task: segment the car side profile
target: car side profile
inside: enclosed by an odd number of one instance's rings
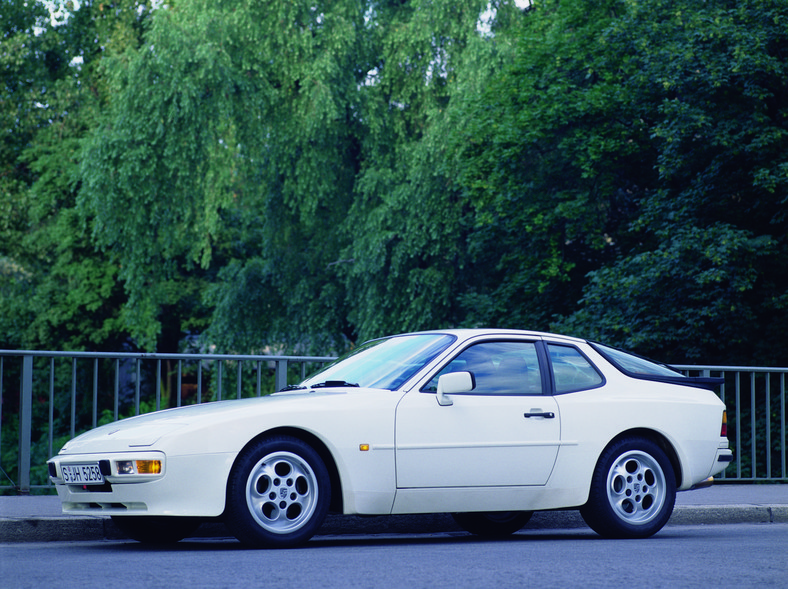
[[[591,528],[605,537],[645,538],[660,530],[672,514],[676,493],[706,484],[733,459],[726,435],[725,406],[713,391],[720,379],[687,377],[670,368],[607,346],[572,337],[519,330],[474,329],[433,331],[396,335],[367,342],[299,384],[265,397],[208,403],[161,411],[98,427],[69,441],[47,464],[65,513],[86,512],[109,515],[130,537],[145,542],[173,542],[188,536],[203,521],[220,518],[242,543],[263,548],[301,545],[316,533],[328,513],[381,515],[450,512],[462,528],[488,537],[511,534],[524,526],[534,511],[577,508]]]

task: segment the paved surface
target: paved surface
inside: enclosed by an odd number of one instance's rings
[[[764,484],[758,485],[718,484],[708,488],[678,493],[674,511],[668,525],[692,525],[746,523],[788,523],[788,484]],[[107,516],[62,515],[59,499],[55,496],[0,496],[0,543],[36,541],[91,541],[123,537]],[[459,530],[448,514],[360,517],[329,515],[318,535],[400,533],[435,533]],[[553,529],[586,527],[577,510],[537,512],[526,527],[534,529]],[[203,524],[196,535],[210,537],[229,536],[223,524]]]

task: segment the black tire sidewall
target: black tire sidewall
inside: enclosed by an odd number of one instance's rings
[[[313,448],[299,439],[287,436],[277,436],[257,440],[240,453],[232,469],[228,480],[227,501],[224,518],[227,527],[244,544],[260,547],[292,547],[305,543],[315,534],[324,521],[330,502],[331,485],[328,472],[323,461]],[[246,485],[252,470],[263,457],[275,452],[289,452],[298,456],[309,464],[315,475],[318,495],[314,512],[308,521],[298,529],[288,533],[280,534],[272,532],[260,526],[249,511],[246,499]]]
[[[676,477],[672,464],[663,450],[655,443],[649,439],[632,437],[617,441],[604,450],[593,473],[588,501],[580,510],[582,517],[591,528],[602,536],[613,538],[646,538],[658,532],[668,521],[672,513],[675,502],[676,488]],[[665,479],[665,500],[657,517],[643,524],[633,524],[621,518],[609,503],[607,492],[607,479],[609,471],[620,456],[631,451],[640,451],[648,454],[659,464]]]

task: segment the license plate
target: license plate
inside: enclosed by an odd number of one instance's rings
[[[81,464],[61,465],[63,479],[66,484],[79,485],[100,485],[104,483],[104,478],[100,470],[98,463],[92,463],[90,464]]]

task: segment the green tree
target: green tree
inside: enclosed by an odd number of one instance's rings
[[[652,162],[658,176],[630,231],[651,238],[651,247],[637,249],[594,274],[584,294],[583,307],[570,319],[624,344],[672,360],[780,363],[787,353],[781,335],[788,326],[788,220],[784,214],[788,195],[788,61],[788,7],[780,1],[710,2],[698,10],[682,2],[663,2],[634,7],[606,33],[612,46],[640,48],[634,52],[622,88],[641,98],[655,156]],[[656,52],[652,43],[663,40]]]
[[[5,3],[22,8],[20,14],[29,17],[28,27],[13,25],[7,57],[17,55],[6,69],[5,88],[11,99],[3,102],[5,115],[16,119],[1,159],[8,172],[4,174],[3,205],[7,208],[2,241],[3,270],[0,288],[0,322],[7,347],[119,349],[129,336],[119,315],[125,296],[117,278],[118,266],[112,259],[97,254],[91,242],[91,217],[84,217],[75,207],[82,139],[93,126],[108,92],[98,65],[106,55],[136,43],[148,13],[143,2],[82,3],[79,10],[65,16],[55,25],[39,3]],[[17,46],[27,52],[14,51]]]
[[[353,93],[363,74],[352,58],[362,52],[363,15],[354,2],[325,3],[194,2],[158,10],[141,48],[128,51],[105,64],[113,99],[83,150],[80,199],[84,212],[96,216],[95,237],[103,249],[118,259],[129,299],[125,315],[136,338],[145,348],[154,348],[167,302],[177,300],[182,290],[167,288],[181,277],[212,276],[222,268],[218,287],[208,291],[208,303],[228,312],[249,314],[259,343],[266,333],[284,331],[285,322],[299,334],[314,330],[339,331],[336,316],[321,312],[339,302],[332,288],[314,288],[326,282],[326,269],[338,252],[336,231],[355,172],[357,143]],[[227,347],[249,347],[248,334],[219,318],[213,336]],[[263,296],[266,302],[251,308],[237,305]],[[252,285],[240,279],[259,270]],[[330,327],[321,325],[327,315],[333,319]]]
[[[512,47],[499,34],[520,11],[511,3],[467,0],[462,2],[427,2],[391,3],[382,5],[374,20],[378,61],[361,93],[367,125],[359,174],[354,188],[355,196],[346,226],[352,237],[341,266],[351,304],[350,317],[360,340],[399,331],[444,327],[460,324],[466,311],[459,305],[459,296],[472,280],[474,269],[468,265],[466,241],[473,225],[472,210],[463,188],[457,183],[458,167],[450,148],[451,135],[465,124],[460,107],[468,97],[478,95],[491,74],[511,55]],[[480,27],[481,17],[489,8],[490,29],[487,33]]]
[[[2,343],[11,347],[18,345],[20,333],[29,314],[18,308],[8,312],[17,296],[24,295],[24,286],[31,274],[21,259],[20,241],[26,230],[25,211],[30,205],[26,190],[32,180],[32,174],[28,167],[19,160],[21,153],[45,118],[39,105],[46,88],[58,77],[60,57],[53,49],[57,46],[51,35],[35,35],[34,30],[45,23],[46,12],[41,5],[29,6],[20,0],[3,2],[0,8],[0,26],[2,30],[2,47],[0,51],[0,70],[2,74],[0,85],[0,308],[4,311],[0,320],[2,329]]]
[[[475,194],[483,256],[503,252],[497,275],[474,296],[489,303],[487,321],[507,323],[531,317],[531,325],[599,338],[672,361],[778,361],[786,352],[776,335],[786,328],[786,132],[786,8],[783,3],[762,1],[692,3],[681,0],[651,2],[540,2],[523,19],[518,56],[473,110],[474,130],[460,138],[467,173],[462,182]]]
[[[460,220],[465,206],[452,180],[451,166],[444,165],[452,79],[464,79],[459,90],[479,83],[499,59],[491,41],[476,30],[485,2],[462,2],[304,2],[268,4],[257,2],[195,2],[157,11],[142,46],[105,62],[113,99],[83,151],[80,201],[85,212],[96,217],[95,239],[107,253],[118,258],[129,299],[126,315],[137,340],[152,348],[160,331],[167,284],[182,276],[206,275],[205,301],[214,311],[206,339],[228,349],[253,349],[272,341],[316,349],[389,330],[443,325],[450,321],[463,235]],[[515,8],[502,2],[497,11],[514,14]]]
[[[644,131],[626,111],[633,105],[615,86],[622,55],[609,52],[600,39],[601,32],[614,17],[614,3],[569,2],[565,3],[538,3],[525,13],[518,30],[511,34],[518,42],[515,60],[493,79],[483,96],[466,106],[467,127],[454,136],[454,145],[463,164],[461,181],[470,193],[475,211],[475,224],[468,248],[474,264],[487,270],[462,296],[473,323],[547,329],[555,314],[570,311],[580,295],[584,275],[614,255],[609,234],[629,219],[632,188],[622,176],[619,167],[629,169],[638,182],[646,180],[651,173],[638,147],[644,143]],[[606,165],[614,157],[620,167]]]

